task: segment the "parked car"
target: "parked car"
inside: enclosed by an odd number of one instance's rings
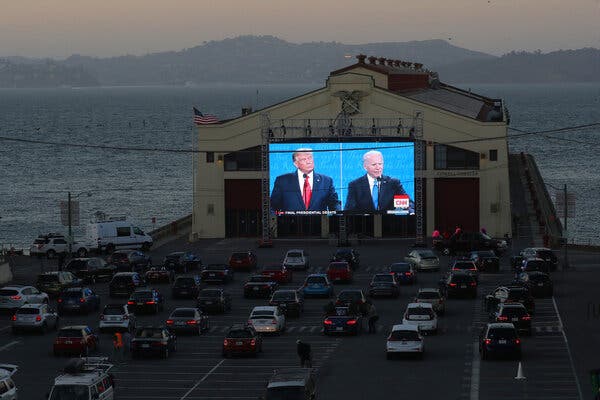
[[[412,302],[417,303],[427,303],[432,304],[433,309],[437,315],[443,315],[445,312],[445,305],[446,301],[444,296],[440,290],[435,288],[420,288]]]
[[[188,307],[180,307],[173,310],[166,321],[166,325],[170,331],[181,332],[188,332],[200,335],[209,329],[209,321],[208,316],[196,308]]]
[[[281,290],[281,289],[274,292],[268,304],[272,306],[277,306],[281,308],[284,312],[286,316],[294,315],[299,317],[304,310],[304,299],[300,291],[294,290]]]
[[[154,314],[158,314],[158,312],[163,310],[164,306],[164,298],[158,290],[151,288],[137,288],[131,295],[127,303],[128,307],[135,313],[142,312],[149,312]]]
[[[315,296],[333,297],[334,291],[333,285],[326,274],[311,274],[307,276],[307,277],[302,287],[302,290],[304,297]]]
[[[288,250],[284,258],[283,265],[290,269],[295,270],[299,269],[303,270],[307,270],[310,266],[309,257],[305,250],[301,249],[291,249],[293,250]]]
[[[82,282],[70,272],[50,271],[38,275],[35,287],[40,291],[46,293],[50,296],[56,296],[64,289],[76,285],[78,285]]]
[[[335,314],[326,316],[323,322],[323,331],[324,335],[339,334],[346,334],[359,335],[362,331],[362,314],[352,312],[351,307],[335,307]]]
[[[485,360],[493,356],[507,356],[518,359],[521,359],[522,350],[521,349],[521,341],[515,326],[511,323],[488,323],[483,329],[479,337],[479,350],[481,359]]]
[[[417,281],[417,277],[415,268],[412,263],[401,262],[391,264],[389,268],[389,272],[395,276],[396,280],[399,284],[413,284]]]
[[[146,271],[145,276],[145,281],[149,283],[170,283],[172,275],[170,270],[163,266],[162,267],[152,266]]]
[[[344,282],[351,283],[353,280],[353,271],[349,263],[345,261],[335,261],[330,263],[327,269],[327,275],[328,279],[332,282]]]
[[[402,354],[416,354],[422,358],[424,353],[424,339],[420,332],[418,326],[410,324],[397,324],[392,326],[392,330],[387,338],[386,345],[386,353],[387,359],[391,359],[394,356]]]
[[[389,297],[398,298],[400,294],[400,290],[398,281],[396,279],[396,275],[389,273],[383,273],[381,274],[376,274],[373,276],[369,286],[369,293],[368,291],[370,297],[381,296],[385,296]]]
[[[479,251],[474,251],[469,254],[469,259],[474,262],[476,267],[478,271],[483,272],[499,272],[500,265],[499,258],[493,251],[489,250],[481,250]]]
[[[108,263],[101,258],[97,257],[91,258],[76,258],[69,261],[63,268],[64,271],[68,271],[72,273],[81,280],[86,283],[93,283],[101,279],[110,280],[117,271],[117,266]]]
[[[205,312],[218,312],[223,313],[231,310],[232,304],[231,295],[223,289],[214,289],[202,289],[197,299],[197,308]]]
[[[331,260],[332,262],[337,261],[344,261],[348,263],[353,270],[359,269],[360,263],[360,256],[358,251],[354,249],[348,248],[341,248],[336,250]]]
[[[338,295],[335,302],[335,306],[349,307],[355,304],[359,309],[363,315],[367,314],[370,308],[370,304],[367,299],[363,291],[359,289],[348,289],[346,290],[342,290]]]
[[[249,355],[256,357],[262,350],[263,341],[261,335],[250,325],[237,324],[230,327],[223,342],[222,353],[223,357],[226,358],[235,355]]]
[[[27,330],[37,330],[43,333],[50,329],[57,329],[59,321],[58,313],[47,304],[26,304],[15,311],[15,313],[12,318],[12,333],[18,333]]]
[[[558,264],[558,259],[555,253],[551,249],[543,247],[533,247],[529,248],[526,248],[520,251],[520,253],[516,256],[511,257],[511,264],[514,268],[521,265],[523,260],[529,258],[538,258],[544,260],[545,264],[545,268],[542,272],[556,271]]]
[[[517,283],[521,284],[527,288],[533,297],[553,297],[553,282],[549,274],[544,272],[536,271],[530,272],[525,272],[518,274],[517,279]]]
[[[209,264],[205,268],[201,273],[201,278],[203,282],[210,283],[219,283],[223,284],[231,282],[234,280],[234,273],[232,269],[228,265],[224,264]]]
[[[279,368],[274,371],[267,384],[265,395],[265,400],[280,399],[315,399],[317,391],[316,388],[316,379],[314,371],[309,368]]]
[[[281,333],[285,330],[286,324],[286,319],[282,310],[276,306],[255,306],[251,312],[247,323],[252,326],[258,333]]]
[[[104,308],[100,315],[99,328],[99,332],[102,333],[108,331],[127,331],[134,332],[136,325],[136,318],[134,313],[130,311],[129,307],[125,304],[107,304]]]
[[[116,250],[108,258],[108,262],[115,265],[119,272],[143,272],[152,265],[150,256],[142,251],[136,250]]]
[[[288,268],[281,264],[277,264],[273,265],[269,265],[262,268],[261,274],[264,276],[268,276],[275,280],[277,283],[282,284],[287,283],[291,283],[293,279],[293,275],[292,271]]]
[[[548,272],[548,265],[543,259],[537,258],[524,258],[521,264],[518,268],[516,272],[518,273],[523,272],[531,272],[533,271]]]
[[[136,329],[133,339],[131,341],[131,354],[132,358],[138,358],[145,355],[158,355],[163,358],[168,358],[171,353],[176,351],[177,347],[177,339],[175,334],[171,332],[166,328],[162,327],[156,327],[148,326],[146,327],[140,327]]]
[[[88,314],[88,313],[99,310],[100,304],[100,296],[95,293],[90,287],[79,286],[81,287],[72,287],[64,289],[59,295],[57,299],[58,309],[59,314],[70,312],[76,312]]]
[[[488,313],[496,309],[498,304],[510,302],[523,304],[532,316],[535,312],[535,300],[527,288],[521,285],[506,285],[497,287],[489,294],[484,297],[484,309]]]
[[[202,269],[203,265],[200,257],[196,254],[188,251],[189,252],[174,252],[169,254],[165,257],[163,261],[163,265],[166,269],[171,270],[180,273],[186,273],[191,270],[197,270]]]
[[[469,273],[474,277],[477,282],[479,277],[479,272],[474,262],[469,259],[463,258],[458,258],[450,261],[450,270],[453,272],[459,271],[463,271]]]
[[[506,248],[506,242],[500,239],[495,239],[479,231],[474,232],[466,231],[461,231],[460,233],[454,234],[448,239],[442,240],[438,248],[445,255],[454,255],[460,253],[468,253],[472,251],[483,250],[491,250],[498,254],[502,254]]]
[[[531,337],[532,333],[532,319],[524,305],[520,303],[499,303],[495,311],[490,314],[490,322],[509,322],[514,325],[518,332],[524,332]]]
[[[197,276],[177,276],[173,284],[171,293],[173,298],[191,298],[196,299],[200,293],[201,287],[201,279]]]
[[[86,356],[97,349],[99,340],[97,336],[89,326],[83,325],[64,326],[59,330],[53,345],[53,352],[54,356],[60,356],[66,354],[78,356]]]
[[[438,327],[438,317],[433,309],[433,305],[429,303],[420,302],[418,303],[409,303],[403,316],[402,324],[409,325],[414,325],[419,328],[420,332],[437,333]]]
[[[244,297],[247,298],[253,297],[266,298],[270,298],[275,291],[279,289],[279,284],[275,280],[269,276],[257,275],[253,275],[248,278],[244,285]]]
[[[433,270],[439,270],[439,259],[437,255],[432,251],[428,249],[414,249],[405,257],[405,261],[413,265],[418,271]]]
[[[64,235],[57,233],[49,233],[44,235],[40,235],[35,239],[33,244],[29,249],[30,256],[44,256],[48,258],[55,258],[58,253],[68,253],[68,241]],[[85,244],[78,242],[73,242],[71,247],[72,253],[80,257],[86,257],[89,250]]]
[[[120,272],[114,275],[109,285],[109,297],[125,296],[129,296],[138,288],[145,286],[145,282],[137,272]]]
[[[447,298],[454,297],[467,297],[477,298],[477,282],[474,276],[470,273],[463,271],[453,271],[445,275],[447,276],[440,281],[440,288],[442,292]]]
[[[36,304],[47,303],[49,302],[49,298],[48,294],[41,292],[36,288],[32,286],[20,285],[13,285],[9,286],[6,286],[0,289],[0,311],[7,311],[11,312],[26,304]]]
[[[256,254],[252,251],[236,251],[231,254],[228,260],[229,266],[234,270],[244,270],[249,271],[255,269],[257,266],[257,258]]]

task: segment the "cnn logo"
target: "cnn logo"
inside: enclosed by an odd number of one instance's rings
[[[395,195],[394,198],[394,208],[400,208],[404,209],[409,208],[409,196],[407,195]]]

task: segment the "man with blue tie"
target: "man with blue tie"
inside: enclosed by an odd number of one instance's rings
[[[405,195],[406,193],[399,180],[388,176],[383,175],[384,162],[382,153],[375,150],[367,151],[363,156],[363,166],[367,173],[363,176],[350,182],[348,186],[348,194],[345,206],[345,211],[368,213],[372,213],[380,211],[394,210],[394,195]],[[414,209],[414,202],[410,200],[409,212]]]
[[[295,166],[297,168],[295,172],[281,175],[276,178],[271,196],[271,210],[276,211],[332,211],[339,210],[339,205],[338,196],[331,177],[314,172],[314,160],[312,150],[307,148],[302,148],[293,152],[292,159]]]

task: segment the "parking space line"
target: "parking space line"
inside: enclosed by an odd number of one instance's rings
[[[22,342],[18,340],[9,343],[5,345],[0,347],[0,351],[2,351],[8,349],[8,348],[20,343]]]
[[[567,338],[563,328],[561,330],[562,336],[563,336],[567,351],[570,362],[571,369],[575,380],[578,392],[579,398],[583,400],[583,397],[579,380],[574,365],[572,356]],[[560,327],[564,326],[554,297],[552,297],[552,302],[557,315]]]
[[[471,368],[470,397],[469,395],[470,400],[479,400],[479,393],[480,371],[480,361],[478,343],[476,342],[472,344],[473,351],[472,349],[473,356],[472,359]]]
[[[202,379],[198,381],[195,385],[186,392],[185,395],[180,398],[180,400],[184,400],[197,386],[208,378],[211,374],[213,372],[226,360],[222,359],[219,363],[214,366],[209,372],[204,375]]]

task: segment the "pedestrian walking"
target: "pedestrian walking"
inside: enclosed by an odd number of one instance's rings
[[[113,352],[111,358],[114,364],[123,362],[123,335],[119,332],[118,331],[114,334],[113,339]]]
[[[311,352],[311,348],[310,344],[302,342],[299,338],[296,342],[297,344],[297,352],[300,359],[300,366],[303,367],[312,368]]]
[[[376,333],[376,323],[379,319],[375,306],[372,303],[369,311],[368,322],[368,333]]]
[[[129,357],[131,353],[131,341],[132,337],[130,332],[131,331],[127,330],[123,333],[122,337],[123,341],[123,355],[125,359],[129,358]]]

